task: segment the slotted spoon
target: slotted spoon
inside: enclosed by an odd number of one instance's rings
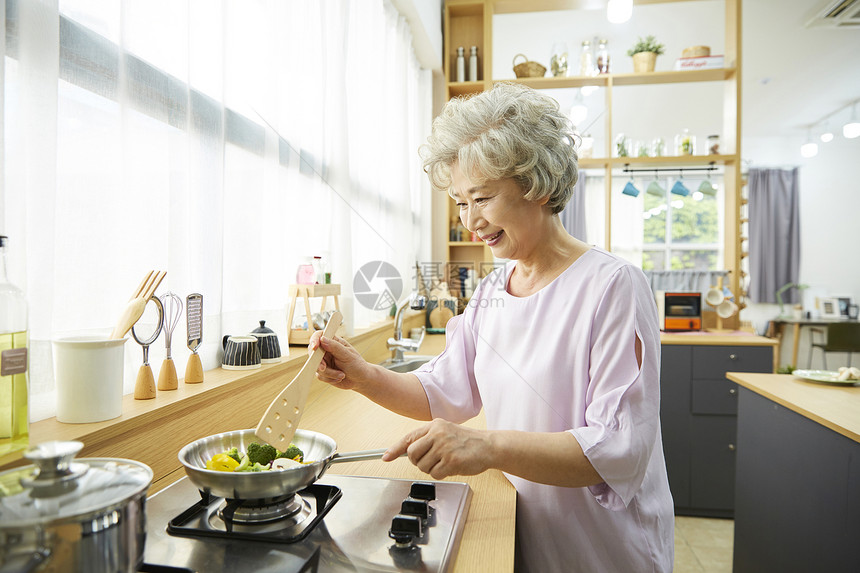
[[[324,350],[319,346],[308,358],[304,365],[296,376],[281,392],[273,401],[261,419],[254,433],[260,439],[281,451],[285,451],[289,446],[294,435],[303,412],[308,393],[316,371],[324,355]],[[323,331],[323,336],[330,338],[334,336],[342,321],[342,316],[340,312],[335,311],[331,316]]]

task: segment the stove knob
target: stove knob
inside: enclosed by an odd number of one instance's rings
[[[389,536],[399,545],[410,545],[414,539],[423,537],[423,526],[420,518],[412,515],[398,515],[393,518],[389,532]]]
[[[424,500],[412,499],[407,499],[402,502],[400,514],[417,516],[426,522],[430,514],[430,508],[428,502]]]
[[[435,499],[435,484],[430,482],[415,482],[411,485],[410,492],[410,497],[417,499],[430,501]]]

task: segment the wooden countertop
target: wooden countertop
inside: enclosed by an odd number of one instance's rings
[[[855,441],[860,443],[860,386],[839,386],[814,383],[789,375],[728,372],[727,378],[754,392],[763,396],[832,430]]]
[[[737,331],[725,333],[713,333],[702,331],[695,331],[691,332],[661,332],[661,344],[666,345],[693,345],[732,346],[767,346],[776,347],[779,341],[775,339],[767,338],[743,331]]]

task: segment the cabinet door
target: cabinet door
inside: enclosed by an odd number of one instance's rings
[[[694,346],[693,351],[693,369],[692,376],[695,380],[700,378],[713,379],[725,379],[725,373],[730,371],[749,372],[771,372],[773,367],[773,347],[707,346]]]
[[[663,445],[670,487],[676,507],[690,507],[690,400],[691,350],[689,346],[668,346],[662,346],[661,371],[661,421]]]
[[[693,445],[691,449],[691,506],[699,509],[732,511],[734,507],[734,497],[737,429],[735,416],[703,415],[693,415],[691,423],[691,438]]]

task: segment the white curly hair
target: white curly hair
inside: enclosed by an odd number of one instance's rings
[[[569,200],[578,177],[578,167],[573,126],[569,119],[560,111],[558,101],[520,84],[500,83],[490,90],[471,97],[460,97],[450,100],[433,123],[431,135],[419,151],[432,187],[450,193],[452,165],[456,162],[475,184],[509,178],[520,184],[526,200],[539,201],[549,197],[547,205],[553,213],[561,212]]]

